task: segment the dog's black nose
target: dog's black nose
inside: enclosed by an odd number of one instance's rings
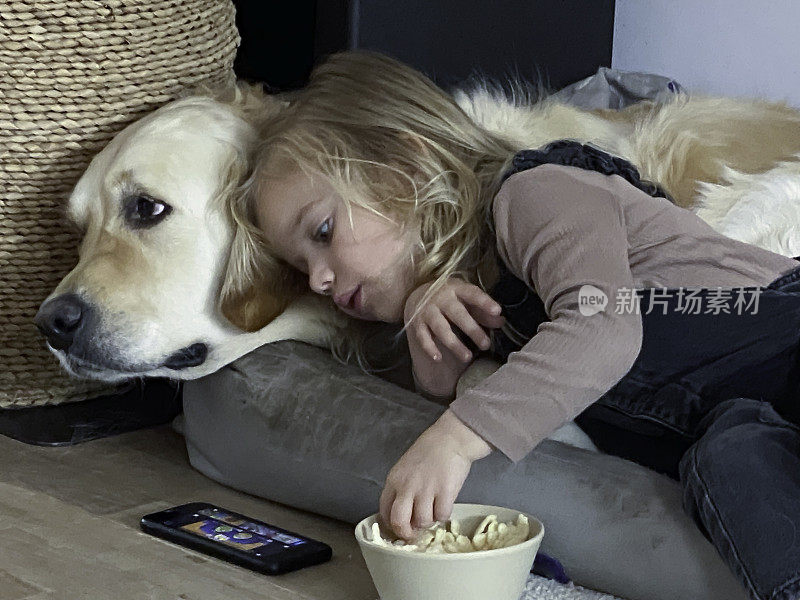
[[[42,305],[34,319],[34,323],[53,348],[66,351],[72,343],[77,332],[85,321],[90,307],[77,294],[64,294],[48,301]]]

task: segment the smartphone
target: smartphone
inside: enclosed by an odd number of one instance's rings
[[[143,516],[139,524],[145,532],[175,543],[268,575],[278,575],[330,560],[333,550],[326,544],[208,503],[196,502],[178,506]]]

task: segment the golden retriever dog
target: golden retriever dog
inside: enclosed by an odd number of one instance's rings
[[[189,380],[208,374],[265,343],[292,338],[323,346],[334,325],[344,318],[327,297],[308,294],[285,306],[252,286],[245,294],[234,298],[226,291],[238,288],[251,243],[228,201],[248,172],[260,124],[278,114],[287,99],[260,94],[243,85],[231,101],[200,95],[174,101],[124,129],[92,161],[67,201],[66,216],[84,231],[78,263],[41,306],[35,320],[51,348],[69,374],[113,382],[133,377],[158,376]],[[781,103],[709,97],[677,96],[663,103],[641,102],[622,110],[584,110],[546,98],[533,103],[520,102],[480,87],[454,93],[457,103],[482,126],[514,141],[519,148],[536,148],[554,140],[567,138],[589,143],[634,163],[643,178],[660,184],[680,206],[693,211],[721,233],[790,256],[800,255],[800,112]]]
[[[192,96],[171,102],[125,128],[95,156],[75,186],[66,205],[65,218],[83,232],[78,263],[41,305],[34,321],[64,369],[72,376],[115,382],[136,377],[154,376],[191,379],[213,372],[234,359],[270,341],[295,337],[314,343],[323,344],[315,317],[326,312],[319,299],[309,297],[289,310],[266,296],[258,298],[259,319],[272,325],[264,334],[248,335],[233,324],[240,320],[233,305],[226,319],[220,301],[226,274],[233,280],[240,261],[233,251],[247,252],[238,242],[236,217],[231,213],[229,200],[246,173],[257,141],[259,123],[272,117],[286,102],[279,97],[264,95],[252,86],[240,85],[232,99],[215,98],[213,94]]]

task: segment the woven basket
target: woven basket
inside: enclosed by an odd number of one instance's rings
[[[234,21],[234,8],[230,0],[59,0],[7,2],[0,0],[0,408],[12,408],[83,400],[118,391],[121,387],[71,378],[64,373],[32,322],[39,306],[77,262],[78,238],[63,225],[61,214],[67,196],[92,157],[122,128],[151,110],[177,97],[181,91],[205,81],[212,85],[231,85],[234,79],[232,66],[239,40]]]

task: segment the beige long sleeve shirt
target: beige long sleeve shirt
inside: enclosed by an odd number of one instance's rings
[[[642,310],[615,311],[615,299],[622,288],[722,287],[762,286],[799,265],[798,261],[719,234],[695,214],[662,198],[653,198],[617,175],[608,175],[571,166],[547,164],[514,174],[505,181],[492,205],[499,255],[511,272],[534,290],[542,300],[550,321],[542,323],[533,337],[494,373],[449,404],[456,416],[515,463],[523,458],[541,441],[602,396],[626,374],[638,357],[642,341]],[[591,285],[603,291],[609,300],[605,310],[586,316],[578,308],[578,293],[582,285]]]

